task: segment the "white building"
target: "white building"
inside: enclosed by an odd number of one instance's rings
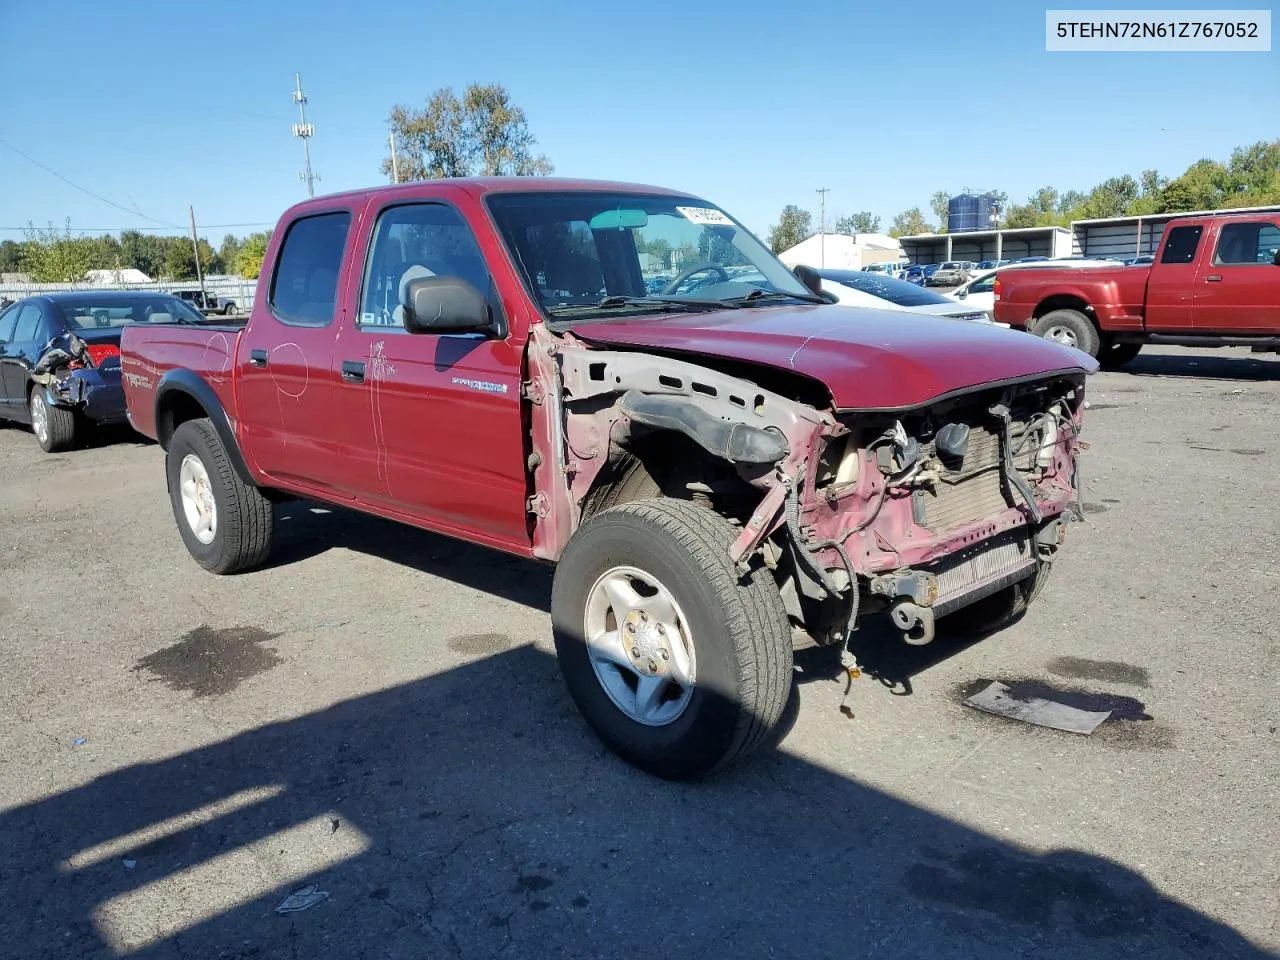
[[[789,267],[803,265],[815,268],[823,268],[860,270],[871,264],[897,261],[903,259],[903,248],[897,239],[878,233],[865,233],[856,235],[834,234],[816,234],[790,249],[779,254],[779,259]]]

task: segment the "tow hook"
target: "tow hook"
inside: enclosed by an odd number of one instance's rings
[[[911,601],[904,599],[894,604],[890,612],[891,618],[896,627],[902,631],[904,641],[911,645],[924,645],[931,642],[935,635],[935,619],[933,610],[929,607],[922,607]]]

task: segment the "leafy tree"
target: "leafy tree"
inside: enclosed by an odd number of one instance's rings
[[[22,265],[23,245],[13,240],[5,240],[0,243],[0,273],[13,272],[19,272]]]
[[[228,272],[233,271],[242,241],[229,233],[224,236],[218,251],[218,258],[220,262],[219,272]]]
[[[938,232],[946,233],[948,226],[949,204],[950,197],[947,192],[941,190],[934,193],[930,200],[930,207],[939,223]]]
[[[497,84],[470,84],[459,98],[450,87],[441,88],[430,96],[424,109],[418,110],[405,106],[394,106],[389,117],[396,148],[399,181],[406,181],[477,175],[523,176],[551,174],[553,167],[545,156],[532,153],[537,141],[529,130],[524,110],[512,104],[506,88]],[[381,164],[384,175],[393,172],[389,154]]]
[[[1077,190],[1069,190],[1062,193],[1059,197],[1056,209],[1060,217],[1060,222],[1065,219],[1073,219],[1069,215],[1075,210],[1082,206],[1087,198],[1085,194]]]
[[[159,278],[164,271],[166,239],[150,234],[144,234],[135,230],[122,231],[120,238],[120,258],[122,267],[136,269],[153,278]]]
[[[889,233],[893,237],[897,237],[914,235],[933,232],[935,227],[926,220],[922,211],[917,206],[901,213],[894,217]]]
[[[47,230],[37,230],[30,222],[26,231],[27,241],[23,249],[22,268],[36,282],[73,282],[82,280],[93,264],[93,250],[86,238],[71,236],[69,219],[63,232],[59,233],[50,222]]]
[[[768,239],[769,246],[775,254],[783,252],[797,245],[814,234],[811,213],[792,204],[788,204],[783,208],[778,223],[770,228]]]
[[[1137,199],[1139,192],[1139,185],[1133,177],[1127,174],[1120,177],[1113,177],[1094,187],[1082,207],[1082,218],[1086,219],[1122,216],[1133,202]]]
[[[860,211],[835,220],[834,232],[838,234],[856,235],[863,233],[874,233],[879,231],[881,222],[879,217],[868,211]]]
[[[248,279],[257,279],[260,274],[267,246],[271,235],[270,230],[249,234],[239,245],[233,270],[242,277]]]

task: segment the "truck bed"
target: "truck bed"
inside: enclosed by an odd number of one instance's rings
[[[121,342],[121,368],[127,409],[132,427],[146,436],[157,439],[156,408],[157,391],[164,376],[172,370],[181,369],[197,376],[211,387],[226,410],[234,410],[232,370],[238,341],[247,321],[222,323],[133,325],[125,327]]]

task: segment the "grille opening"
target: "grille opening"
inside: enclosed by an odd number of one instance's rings
[[[683,386],[683,382],[681,379],[668,375],[663,374],[658,377],[659,383],[664,386],[674,389],[681,389]]]
[[[605,380],[606,372],[606,363],[593,363],[589,365],[589,379],[596,381],[601,381]]]

